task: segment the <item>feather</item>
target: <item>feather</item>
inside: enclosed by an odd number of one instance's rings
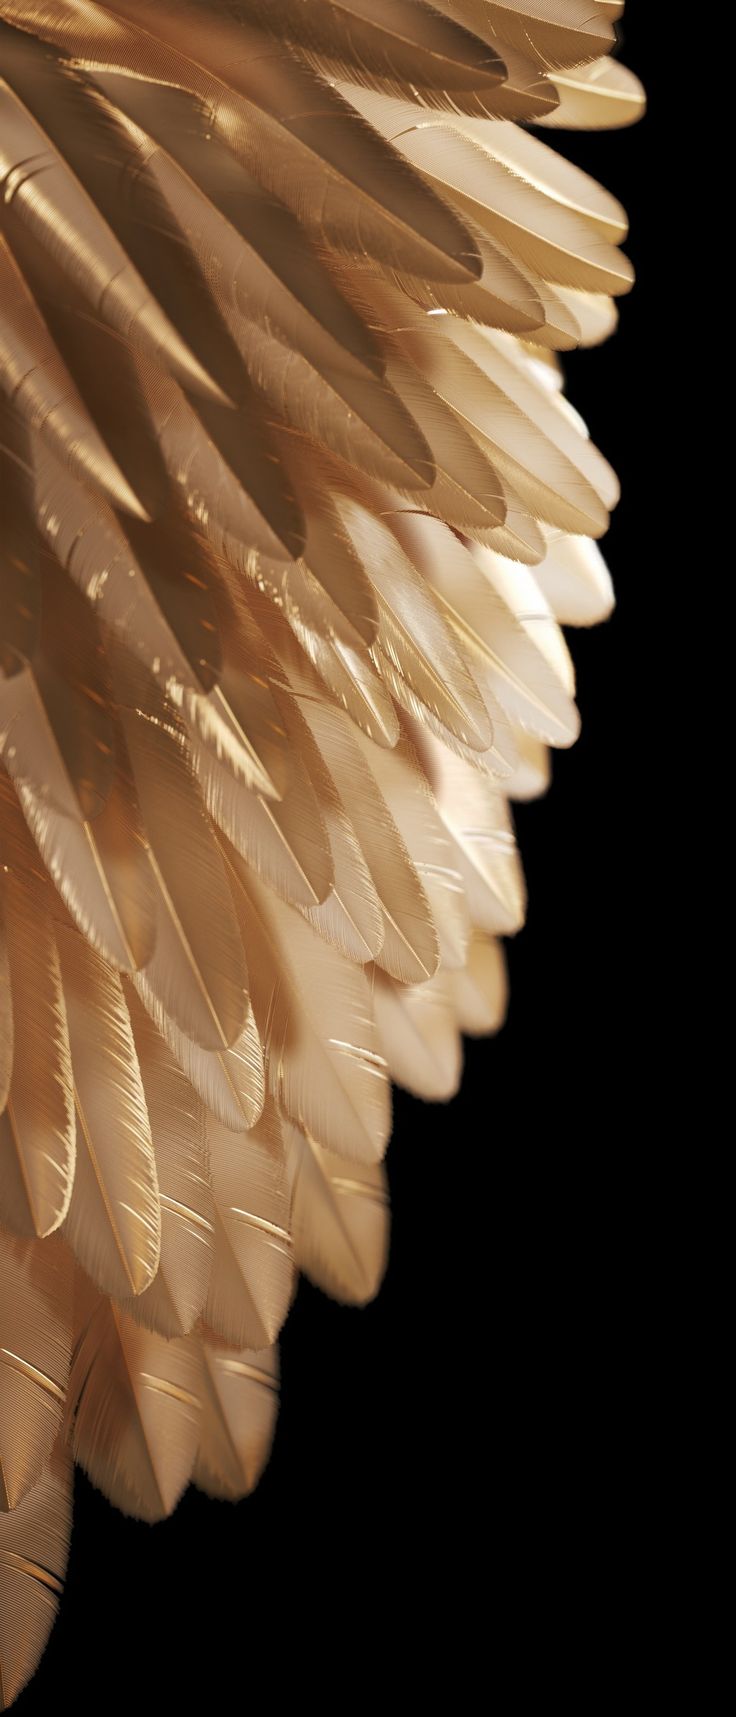
[[[40,625],[41,592],[40,585],[40,545],[34,514],[32,434],[30,428],[4,399],[0,404],[0,525],[3,547],[3,575],[0,581],[0,671],[5,679],[20,673],[36,650]]]
[[[582,292],[567,288],[558,288],[556,296],[561,303],[572,311],[580,330],[579,345],[584,348],[600,344],[614,332],[618,323],[618,309],[612,298],[593,293]]]
[[[156,448],[156,460],[162,460],[179,505],[186,505],[192,531],[204,534],[220,553],[225,532],[281,562],[303,551],[306,527],[279,451],[271,415],[257,398],[247,377],[243,377],[239,417],[231,410],[206,411],[199,401],[195,407],[176,384],[157,375],[151,379],[138,363],[137,369],[148,418],[145,446]],[[247,425],[248,435],[245,445],[237,432],[237,424]],[[198,544],[199,556],[205,558],[202,543]]]
[[[65,1430],[75,1456],[93,1482],[121,1511],[151,1522],[171,1514],[191,1477],[199,1441],[202,1401],[201,1347],[196,1336],[169,1340],[140,1328],[120,1309],[85,1286],[79,1294],[78,1333],[69,1382]]]
[[[511,935],[522,926],[525,910],[524,883],[514,839],[512,823],[505,798],[488,779],[426,735],[423,745],[428,775],[432,783],[440,815],[453,839],[455,861],[464,882],[471,919],[476,927],[490,934]]]
[[[459,1027],[464,1034],[474,1037],[498,1031],[506,1014],[508,986],[505,960],[501,942],[475,931],[471,944],[465,969],[448,974],[448,984]]]
[[[357,834],[344,809],[338,790],[326,764],[321,760],[318,778],[318,797],[328,837],[333,866],[333,883],[325,901],[315,906],[299,908],[315,930],[347,958],[361,964],[377,956],[384,943],[385,931],[381,905]]]
[[[549,532],[545,558],[535,570],[535,579],[560,623],[571,625],[594,625],[609,616],[614,606],[613,588],[610,575],[597,545],[583,538],[567,536],[558,532]]]
[[[293,758],[300,757],[301,765],[293,769],[291,781],[280,801],[274,804],[228,786],[222,774],[204,768],[205,798],[209,811],[236,850],[230,859],[237,874],[245,873],[250,866],[286,900],[298,906],[316,906],[327,898],[335,876],[327,832],[311,775],[316,775],[320,763],[308,729],[292,697],[286,696],[280,704],[281,716]],[[204,763],[200,752],[198,768]],[[278,672],[274,659],[274,676]]]
[[[546,793],[551,782],[551,761],[549,749],[541,743],[517,731],[517,743],[518,755],[516,767],[504,784],[510,800],[523,802],[534,799]]]
[[[498,85],[484,97],[483,105],[486,115],[494,119],[527,123],[540,123],[557,108],[559,97],[557,89],[544,70],[532,58],[505,42],[503,49],[503,56],[507,74],[503,84]]]
[[[634,279],[630,263],[572,206],[552,199],[542,190],[510,169],[493,152],[449,123],[430,121],[416,108],[413,125],[407,125],[406,103],[394,103],[387,97],[359,94],[355,102],[387,138],[392,136],[401,155],[447,198],[472,228],[475,224],[493,241],[509,247],[515,261],[537,271],[542,279],[555,283],[617,294],[629,290]]]
[[[4,872],[40,891],[41,896],[47,905],[54,897],[54,893],[48,881],[21,810],[13,784],[5,770],[0,763],[0,866]],[[2,900],[2,889],[0,885],[0,903]]]
[[[462,109],[467,101],[487,94],[504,79],[505,66],[495,49],[455,23],[440,16],[432,5],[417,4],[417,0],[330,0],[309,9],[297,0],[285,0],[276,19],[269,0],[241,0],[241,11],[265,28],[294,42],[313,62],[363,83],[405,87],[406,80],[430,102]]]
[[[131,336],[154,357],[162,357],[181,378],[195,386],[212,389],[208,376],[166,317],[105,218],[63,158],[46,130],[42,129],[5,79],[0,80],[0,182],[4,187],[4,203],[12,209],[13,218],[23,224],[69,276],[95,310],[104,303],[105,319],[122,333]],[[9,76],[17,75],[17,62],[4,66],[12,42],[35,57],[31,88],[39,77],[40,58],[26,36],[20,37],[2,23],[3,65]],[[108,152],[100,149],[88,162],[103,163]],[[53,110],[44,110],[44,123],[52,121]]]
[[[42,605],[39,647],[32,661],[35,700],[39,718],[51,732],[51,738],[72,792],[65,797],[67,812],[91,823],[103,812],[112,787],[115,771],[114,725],[110,710],[109,686],[96,616],[49,555],[42,555],[40,568]],[[26,742],[25,735],[13,728],[14,768],[23,767],[23,779],[35,793],[44,796],[46,781],[43,737]]]
[[[473,558],[483,571],[484,577],[500,597],[536,653],[550,669],[558,685],[572,702],[575,692],[575,674],[571,656],[563,634],[542,591],[534,570],[516,564],[478,545],[472,550]],[[578,731],[577,714],[572,712],[572,729]]]
[[[274,1105],[268,1102],[258,1125],[243,1136],[229,1131],[210,1119],[208,1136],[215,1214],[215,1233],[213,1269],[203,1320],[215,1337],[238,1349],[269,1347],[275,1340],[288,1312],[292,1291],[294,1270],[290,1229],[290,1205],[280,1121]]]
[[[188,1039],[167,1013],[149,987],[144,973],[137,973],[133,980],[137,992],[158,1031],[168,1044],[177,1063],[190,1082],[201,1101],[223,1125],[234,1131],[241,1132],[256,1124],[263,1108],[264,1096],[264,1068],[263,1053],[253,1013],[249,1010],[242,1033],[232,1047],[222,1051],[209,1051]]]
[[[599,5],[591,5],[590,0],[432,0],[438,10],[455,18],[468,28],[495,45],[508,44],[517,50],[533,57],[545,70],[554,65],[577,64],[605,51],[614,41],[613,28]]]
[[[324,823],[308,773],[298,771],[280,801],[275,803],[250,792],[200,746],[194,753],[195,767],[209,814],[235,849],[234,866],[252,866],[283,899],[305,907],[326,899],[332,882],[333,868]]]
[[[382,751],[358,735],[358,744],[413,865],[428,903],[432,923],[435,928],[441,964],[445,969],[462,965],[470,929],[460,876],[453,865],[451,845],[434,805],[430,787],[413,747],[406,737],[391,751]],[[423,981],[437,970],[433,947],[417,978],[402,981]]]
[[[77,1121],[77,1160],[73,1192],[64,1228],[65,1236],[86,1272],[105,1291],[121,1297],[142,1292],[154,1278],[159,1264],[161,1230],[158,1188],[150,1127],[128,1013],[119,978],[75,931],[59,928],[58,937],[71,1046]]]
[[[382,260],[442,278],[472,278],[479,266],[471,235],[419,177],[400,165],[394,153],[363,125],[349,104],[302,62],[286,59],[255,32],[213,21],[199,22],[195,11],[184,17],[160,6],[156,18],[156,37],[168,50],[158,56],[167,81],[200,97],[211,112],[213,128],[269,192],[281,197],[313,234],[339,246],[377,254]],[[150,17],[138,0],[119,0],[114,17],[88,0],[55,0],[34,27],[85,67],[139,73],[142,32]],[[7,16],[22,26],[28,17],[25,0],[11,0]]]
[[[378,1051],[368,983],[364,973],[323,942],[296,912],[276,900],[251,876],[246,893],[241,885],[237,897],[242,933],[251,955],[252,998],[255,1015],[265,1046],[270,1093],[294,1120],[302,1121],[329,1146],[338,1140],[344,1154],[360,1161],[376,1161],[385,1150],[390,1124],[390,1095],[383,1056]]]
[[[269,1456],[278,1412],[279,1371],[277,1348],[239,1352],[221,1351],[206,1337],[202,1343],[203,1367],[203,1407],[199,1448],[194,1471],[194,1481],[207,1495],[234,1501],[248,1495],[256,1486]]]
[[[71,1351],[72,1313],[72,1259],[58,1240],[40,1245],[3,1236],[0,1250],[0,1511],[16,1509],[47,1467],[60,1432]]]
[[[60,1443],[40,1480],[14,1511],[0,1515],[0,1704],[7,1710],[31,1677],[44,1650],[59,1607],[67,1561],[72,1515],[72,1462]]]
[[[530,363],[504,334],[486,329],[471,330],[465,325],[454,322],[451,329],[452,340],[484,365],[490,381],[512,401],[528,420],[532,445],[540,434],[569,461],[606,509],[612,510],[618,502],[620,491],[615,473],[591,441],[585,424],[554,382],[554,358],[550,365],[542,352]],[[472,332],[477,332],[478,344],[473,347]]]
[[[185,397],[174,378],[165,378],[117,332],[90,318],[82,301],[51,276],[47,264],[36,286],[36,295],[97,424],[140,501],[145,515],[169,524],[169,513],[181,514],[183,501],[198,523],[211,513],[282,559],[303,547],[303,522],[282,462],[275,455],[268,417],[253,389],[237,345],[225,329],[228,348],[219,365],[237,396],[238,412],[212,398]],[[254,441],[245,459],[238,429],[246,422]],[[205,554],[195,535],[187,545],[187,557]],[[139,528],[132,541],[146,543],[147,533]]]
[[[183,738],[153,684],[125,666],[121,676],[121,694],[131,699],[131,705],[121,713],[149,843],[156,907],[156,946],[145,968],[146,984],[184,1033],[210,1051],[231,1047],[242,1033],[247,1017],[247,969],[223,865],[187,754]]]
[[[142,1006],[130,984],[126,983],[124,993],[132,1027],[154,1149],[161,1210],[161,1244],[159,1268],[151,1284],[139,1296],[126,1299],[123,1308],[136,1322],[168,1338],[188,1334],[202,1313],[208,1289],[213,1254],[214,1214],[207,1155],[205,1113],[190,1084]]]
[[[98,485],[114,505],[139,514],[139,502],[107,449],[87,411],[70,374],[58,354],[45,323],[4,238],[0,234],[0,375],[4,392],[26,424],[37,432],[77,475]]]
[[[383,673],[390,673],[389,685],[397,696],[397,681],[404,681],[411,692],[445,727],[473,749],[486,749],[492,735],[480,695],[429,593],[387,526],[369,510],[344,498],[338,504],[357,551],[370,571],[379,604],[379,627],[377,644]]]
[[[201,81],[216,130],[246,167],[296,212],[308,233],[344,249],[377,255],[381,260],[444,278],[472,278],[478,271],[477,251],[465,226],[428,187],[421,178],[400,164],[395,153],[363,125],[353,108],[303,62],[287,58],[255,31],[197,19],[196,10],[182,22],[180,13],[161,7],[156,18],[156,33],[169,44],[186,43],[185,55],[176,55],[180,82],[197,92],[197,60],[205,63],[222,85],[209,78]],[[146,23],[148,16],[139,0],[120,0],[117,10],[128,18]]]
[[[327,486],[327,469],[325,469],[325,493],[315,492],[315,465],[320,476],[317,458],[311,459],[296,474],[296,483],[307,520],[307,536],[303,560],[347,623],[345,641],[349,644],[370,645],[374,642],[378,626],[378,614],[375,593],[370,577],[357,555]]]
[[[181,219],[215,301],[233,333],[240,317],[265,329],[319,370],[332,365],[360,374],[365,368],[380,376],[381,356],[371,334],[338,290],[316,251],[306,243],[295,215],[262,188],[234,158],[226,144],[212,134],[207,106],[184,91],[137,77],[126,77],[95,69],[94,79],[113,103],[161,147],[147,154],[146,161],[167,201]],[[237,313],[235,325],[228,317],[228,309]]]
[[[388,368],[389,377],[407,400],[432,449],[436,472],[430,495],[417,497],[427,510],[442,516],[455,529],[471,534],[478,530],[486,531],[503,524],[506,509],[503,484],[488,455],[456,415],[425,380],[417,369],[402,357],[394,355]]]
[[[401,523],[404,540],[421,572],[430,582],[474,672],[477,683],[495,699],[511,720],[552,745],[570,745],[578,735],[580,721],[565,678],[550,662],[538,642],[520,622],[491,580],[493,567],[502,563],[486,549],[476,549],[477,560],[439,520],[407,516]],[[521,569],[512,568],[512,575],[521,576]],[[541,599],[535,607],[543,612]]]
[[[410,492],[429,489],[434,476],[432,452],[420,428],[389,381],[366,373],[355,376],[338,368],[315,370],[299,355],[251,326],[247,331],[249,366],[254,386],[269,408],[291,427],[355,468]]]
[[[507,330],[522,338],[530,338],[544,327],[546,319],[547,293],[542,283],[536,284],[530,272],[520,267],[501,244],[493,243],[486,235],[479,235],[477,241],[483,267],[480,279],[471,285],[458,285],[431,282],[419,277],[396,273],[394,278],[404,298],[431,310],[445,309],[455,315]]]
[[[347,553],[342,553],[342,543],[334,554],[335,540],[327,544],[325,553],[318,558],[313,545],[310,556],[320,570],[317,577],[303,554],[296,562],[276,564],[273,559],[226,539],[223,549],[229,565],[248,580],[247,601],[256,611],[259,606],[257,592],[267,598],[272,607],[281,611],[310,656],[325,642],[367,656],[362,634],[366,631],[373,643],[377,626],[375,597],[364,569],[345,538]],[[325,455],[315,444],[309,449],[316,466],[322,465]],[[368,602],[364,607],[356,583],[368,593]],[[357,615],[351,613],[355,593],[359,604]],[[334,579],[336,586],[334,594],[327,587]]]
[[[10,875],[3,878],[3,907],[13,1012],[15,1052],[7,1102],[0,1119],[0,1221],[15,1234],[40,1237],[51,1234],[63,1221],[69,1207],[75,1171],[75,1125],[71,1058],[61,971],[54,928],[36,888]]]
[[[309,1133],[289,1124],[286,1129],[289,1173],[292,1188],[295,1261],[312,1282],[343,1303],[363,1305],[375,1297],[387,1266],[389,1232],[389,1201],[385,1171],[381,1165],[349,1162],[318,1145]]]
[[[123,120],[79,71],[66,64],[55,51],[5,24],[1,29],[5,75],[52,144],[67,174],[93,204],[149,293],[157,318],[174,335],[159,352],[185,387],[189,386],[206,398],[229,398],[228,379],[224,390],[217,378],[219,372],[227,377],[228,337],[176,214],[160,191],[146,161],[147,146],[135,127]],[[104,295],[92,300],[95,311],[102,306],[105,320],[112,322]],[[138,342],[141,332],[134,317],[129,331]],[[152,356],[151,343],[143,326],[144,344]],[[68,270],[70,258],[63,249],[60,257]],[[176,276],[176,291],[172,290],[172,275]]]
[[[298,696],[303,715],[318,747],[341,805],[353,827],[382,912],[383,932],[379,958],[401,981],[422,981],[436,969],[439,956],[437,935],[426,893],[356,735],[339,711],[332,709],[316,697],[309,677],[283,642],[279,649],[293,691]]]
[[[194,531],[173,496],[169,495],[163,509],[165,516],[149,523],[129,522],[126,537],[157,605],[187,662],[195,665],[196,682],[207,695],[217,690],[222,664],[219,622],[214,594],[216,574],[208,547]],[[145,436],[138,437],[143,451]]]
[[[52,456],[42,453],[37,461],[39,480],[38,516],[41,529],[75,585],[96,609],[99,618],[154,675],[157,683],[196,730],[198,736],[240,777],[270,795],[276,790],[257,750],[263,728],[252,744],[242,725],[244,712],[233,713],[218,685],[206,696],[200,675],[201,663],[188,660],[151,589],[117,517],[99,499],[95,505],[85,490],[64,472]],[[241,686],[244,708],[253,708],[247,683]],[[94,886],[90,879],[84,890],[94,900]],[[75,863],[84,870],[83,845]],[[159,566],[159,591],[165,567]],[[270,746],[269,767],[275,761]],[[116,963],[126,965],[125,954]],[[188,559],[194,551],[190,542]]]
[[[505,168],[532,185],[547,198],[582,217],[606,240],[615,245],[625,241],[628,230],[626,213],[619,201],[597,183],[593,178],[527,131],[494,121],[457,118],[453,116],[453,128],[472,139]]]
[[[136,800],[124,744],[110,704],[94,613],[47,557],[43,570],[43,628],[40,649],[32,664],[13,683],[13,699],[0,681],[0,747],[29,827],[48,870],[76,924],[115,965],[130,969],[150,955],[153,937],[153,901]]]
[[[382,677],[380,669],[365,650],[342,643],[340,639],[316,631],[302,622],[298,614],[289,612],[287,619],[292,631],[331,697],[350,717],[354,723],[379,744],[390,747],[395,743],[399,730],[397,714],[389,690]]]
[[[545,540],[540,525],[531,515],[529,507],[521,501],[508,481],[499,478],[506,505],[506,516],[503,525],[489,530],[469,528],[466,535],[471,539],[485,545],[515,561],[533,566],[542,560],[545,550]]]
[[[244,581],[221,576],[213,588],[222,642],[222,665],[216,694],[236,731],[242,751],[246,751],[250,767],[242,771],[226,758],[230,771],[254,791],[263,793],[269,799],[280,798],[293,778],[293,767],[281,705],[276,699],[272,684],[275,664],[265,636],[248,601]]]
[[[376,1020],[392,1079],[416,1096],[428,1101],[448,1101],[458,1090],[462,1069],[462,1054],[448,974],[441,973],[429,983],[410,987],[401,986],[377,971],[373,991]]]
[[[7,957],[2,920],[2,908],[0,903],[0,1139],[3,1139],[5,1128],[5,1115],[11,1081],[14,1046],[13,1010]],[[7,1149],[0,1145],[0,1156],[3,1160],[7,1154]],[[4,1206],[5,1198],[0,1195],[0,1210]]]
[[[0,1115],[6,1106],[12,1076],[14,1053],[14,1031],[13,1000],[11,986],[10,971],[3,903],[3,893],[0,889]]]
[[[640,120],[646,108],[646,96],[640,81],[629,69],[606,56],[584,66],[578,66],[572,71],[552,73],[554,86],[559,98],[557,107],[542,119],[542,123],[574,129],[614,129],[630,125]]]

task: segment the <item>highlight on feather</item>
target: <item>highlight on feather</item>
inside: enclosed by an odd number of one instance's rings
[[[620,0],[161,0],[0,0],[0,1707],[11,1705],[42,1653],[61,1592],[69,1537],[72,1458],[117,1506],[150,1522],[171,1512],[189,1481],[221,1499],[248,1495],[269,1456],[278,1402],[278,1337],[301,1271],[339,1301],[362,1306],[378,1292],[390,1234],[385,1154],[393,1080],[424,1100],[448,1101],[461,1079],[463,1036],[496,1032],[507,1002],[503,941],[524,923],[525,893],[511,804],[547,790],[550,752],[578,735],[573,668],[561,628],[603,620],[614,599],[598,543],[617,498],[616,479],[563,394],[559,353],[606,339],[631,280],[621,205],[550,146],[553,129],[628,125],[644,105],[639,83],[612,55]]]

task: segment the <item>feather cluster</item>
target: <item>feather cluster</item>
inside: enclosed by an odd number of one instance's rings
[[[10,1704],[41,1654],[62,1588],[74,1458],[118,1506],[149,1521],[170,1513],[190,1479],[218,1497],[248,1493],[266,1461],[277,1406],[276,1340],[300,1270],[341,1300],[362,1303],[376,1292],[386,1257],[388,1214],[383,1168],[392,1078],[427,1100],[450,1098],[460,1077],[461,1034],[493,1032],[504,1012],[503,938],[522,924],[525,897],[508,802],[544,791],[548,749],[576,739],[573,675],[559,623],[592,624],[611,608],[611,587],[596,544],[616,497],[616,480],[563,396],[556,352],[601,340],[615,326],[614,296],[630,286],[621,206],[529,129],[628,124],[642,106],[638,82],[611,60],[617,0],[157,0],[0,0],[0,1708]]]

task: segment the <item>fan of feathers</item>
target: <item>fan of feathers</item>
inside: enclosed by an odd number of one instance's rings
[[[558,351],[599,342],[615,327],[614,297],[631,286],[621,205],[542,140],[545,129],[626,125],[643,106],[639,83],[614,60],[614,0],[23,0],[0,1],[0,1708],[10,1705],[43,1651],[64,1580],[74,1459],[116,1505],[150,1522],[172,1511],[188,1482],[233,1499],[252,1489],[267,1458],[278,1401],[277,1338],[300,1271],[346,1303],[370,1300],[385,1268],[389,1212],[381,1159],[390,1133],[391,1079],[425,1099],[448,1099],[459,1082],[462,1034],[494,1032],[504,1015],[503,939],[521,926],[525,901],[509,803],[546,789],[549,747],[571,745],[578,731],[572,669],[560,625],[589,625],[608,614],[613,594],[597,545],[617,496],[616,479],[562,394]]]

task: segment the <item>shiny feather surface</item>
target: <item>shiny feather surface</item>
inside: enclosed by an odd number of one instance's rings
[[[66,1386],[71,1355],[73,1270],[72,1258],[59,1240],[42,1245],[5,1237],[0,1256],[0,1509],[14,1511],[38,1480],[49,1461],[62,1426]]]
[[[0,1515],[0,1701],[6,1710],[32,1676],[49,1637],[63,1593],[71,1527],[73,1466],[68,1450],[59,1443],[43,1475],[16,1509]]]
[[[154,1277],[159,1264],[161,1224],[157,1177],[149,1117],[129,1018],[120,980],[73,930],[60,931],[62,969],[69,1021],[78,1147],[73,1192],[63,1232],[80,1263],[105,1292],[121,1295],[141,1293]]]
[[[278,1410],[279,1380],[278,1349],[236,1351],[220,1348],[205,1335],[202,1344],[203,1376],[203,1403],[199,1447],[194,1469],[194,1483],[210,1496],[233,1501],[248,1495],[256,1485],[270,1453]]]
[[[287,1179],[282,1125],[274,1105],[268,1102],[258,1125],[243,1135],[232,1133],[210,1119],[208,1137],[214,1209],[214,1256],[203,1320],[217,1338],[236,1348],[270,1346],[276,1338],[287,1313],[292,1291],[293,1265],[289,1189]]]
[[[139,1327],[111,1302],[83,1285],[78,1295],[76,1344],[69,1381],[66,1416],[67,1433],[75,1456],[98,1486],[122,1511],[152,1522],[171,1513],[191,1476],[198,1445],[201,1410],[201,1360],[198,1342],[194,1338],[169,1340]]]

